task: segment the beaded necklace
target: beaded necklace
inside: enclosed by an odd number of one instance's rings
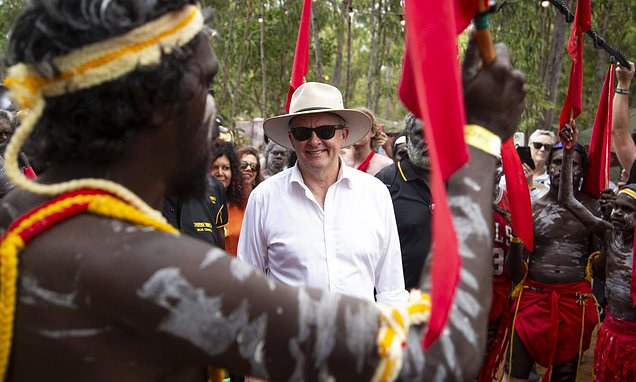
[[[14,221],[1,239],[0,244],[0,381],[4,380],[8,366],[12,340],[17,288],[19,252],[36,236],[63,221],[79,214],[86,213],[113,218],[171,233],[178,235],[178,231],[167,223],[161,222],[143,213],[125,201],[106,192],[94,189],[82,189],[63,194],[43,204]]]

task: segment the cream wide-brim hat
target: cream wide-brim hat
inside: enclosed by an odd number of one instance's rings
[[[313,82],[306,82],[297,88],[292,97],[288,114],[273,117],[265,120],[263,127],[265,134],[272,140],[280,145],[293,150],[289,135],[289,122],[294,118],[301,115],[323,113],[332,113],[341,117],[350,132],[343,146],[350,146],[365,136],[371,128],[372,122],[370,118],[362,112],[357,110],[344,108],[342,93],[335,87],[328,84]]]

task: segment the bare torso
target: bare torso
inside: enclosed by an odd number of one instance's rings
[[[620,232],[612,232],[611,243],[608,249],[606,276],[606,294],[608,302],[608,308],[610,312],[614,317],[632,322],[636,322],[636,309],[634,307],[630,293],[630,288],[632,276],[633,252],[633,238],[624,239]]]
[[[186,381],[205,381],[207,365],[222,365],[238,373],[287,381],[293,374],[310,381],[324,373],[339,379],[369,379],[376,361],[374,334],[377,330],[377,311],[371,305],[349,298],[324,295],[316,291],[297,290],[276,284],[222,252],[199,241],[129,224],[118,220],[85,214],[68,219],[35,238],[20,255],[20,263],[13,346],[7,380],[124,381],[171,380]],[[34,207],[35,197],[26,202],[10,194],[0,209],[0,221],[5,229],[10,216]],[[359,360],[359,366],[350,368],[326,367],[334,362],[342,362],[347,357]],[[355,339],[335,334],[352,325],[353,320],[360,331]],[[333,326],[326,327],[316,320],[331,316]]]
[[[530,256],[528,277],[536,281],[544,283],[565,283],[581,281],[585,278],[585,270],[589,255],[595,250],[595,246],[592,233],[589,228],[582,224],[571,212],[551,198],[550,192],[533,205],[534,235],[534,251]],[[592,211],[596,214],[598,209],[593,200],[585,195],[577,195],[581,201]]]

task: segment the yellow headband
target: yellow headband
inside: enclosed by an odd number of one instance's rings
[[[626,194],[633,199],[636,200],[636,192],[628,188],[623,188],[618,192],[619,196],[621,194]]]
[[[80,179],[58,184],[46,185],[30,181],[20,172],[17,158],[23,142],[29,137],[43,112],[45,105],[44,97],[58,96],[89,88],[121,77],[143,66],[149,66],[159,63],[163,53],[171,53],[174,46],[182,46],[190,42],[203,28],[203,17],[198,7],[193,5],[188,5],[178,10],[164,15],[124,34],[104,41],[86,46],[65,55],[53,59],[53,63],[59,74],[52,78],[47,78],[38,73],[32,65],[18,64],[11,67],[4,84],[9,88],[11,97],[17,102],[20,108],[28,108],[28,112],[21,125],[15,132],[6,149],[5,158],[5,166],[8,177],[16,186],[37,194],[54,195],[82,188],[99,188],[119,196],[150,216],[162,220],[161,213],[153,209],[131,191],[116,183],[103,179]]]

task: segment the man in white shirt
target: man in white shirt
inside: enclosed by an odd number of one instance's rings
[[[394,306],[405,305],[409,296],[404,286],[399,239],[390,195],[385,186],[374,177],[346,166],[339,156],[340,149],[355,142],[365,136],[371,127],[371,120],[363,112],[344,108],[341,92],[331,85],[309,82],[300,86],[293,94],[289,114],[271,118],[265,121],[264,130],[271,140],[296,152],[298,159],[295,166],[271,177],[254,189],[248,201],[238,247],[238,258],[260,269],[276,280],[292,286],[309,286],[370,300],[376,298],[378,302]]]

